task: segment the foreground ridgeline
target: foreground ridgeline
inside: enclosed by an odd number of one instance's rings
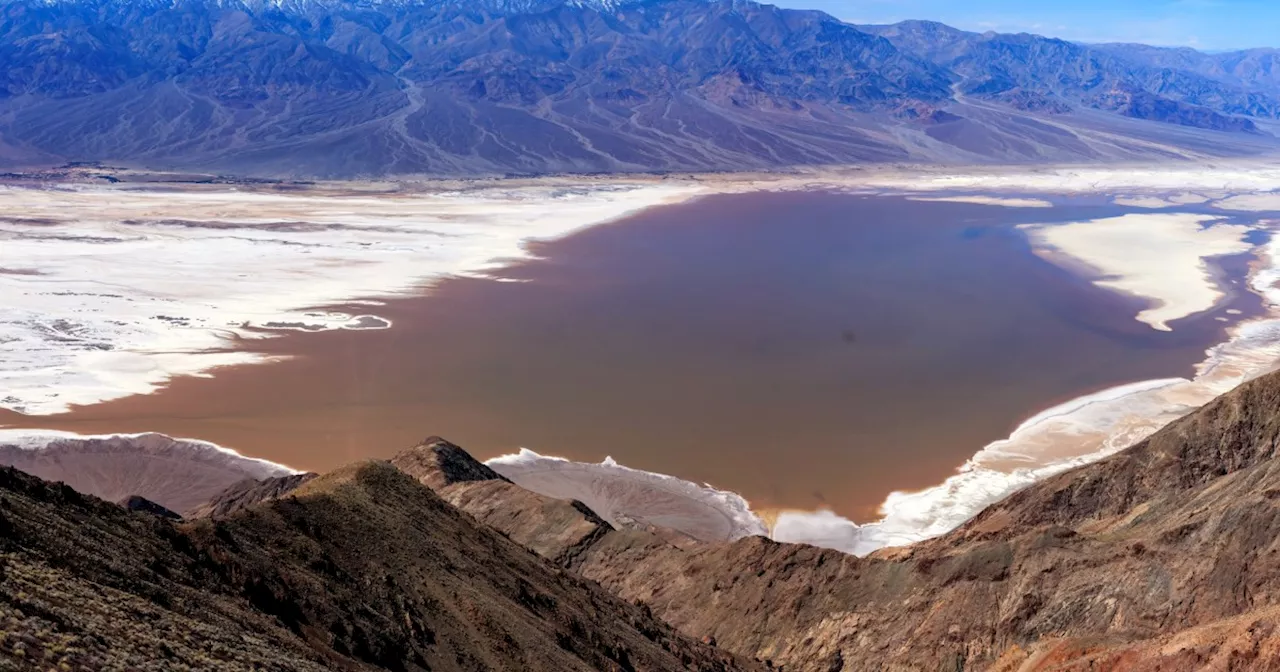
[[[308,481],[288,495],[215,518],[176,524],[165,518],[132,511],[10,469],[0,470],[0,664],[4,669],[233,670],[682,670],[733,671],[758,667],[677,633],[644,608],[620,600],[593,583],[558,568],[448,505],[430,490],[386,463],[361,463]]]
[[[863,558],[756,537],[712,543],[649,525],[613,525],[579,502],[554,499],[524,489],[435,436],[385,462],[364,462],[321,476],[297,474],[236,483],[184,519],[141,496],[112,504],[13,470],[0,471],[0,659],[26,670],[68,665],[71,669],[712,670],[776,669],[833,672],[848,670],[1270,670],[1280,658],[1280,473],[1280,373],[1245,384],[1120,454],[1038,483],[992,506],[947,536]]]

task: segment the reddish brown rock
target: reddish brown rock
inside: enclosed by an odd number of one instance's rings
[[[461,448],[439,437],[431,437],[419,445],[401,452],[391,459],[392,464],[434,490],[447,501],[542,556],[565,566],[571,566],[576,556],[614,529],[581,502],[546,497],[521,488],[474,459]]]

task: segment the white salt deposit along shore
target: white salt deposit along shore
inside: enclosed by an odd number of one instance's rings
[[[122,440],[126,443],[139,445],[152,444],[162,444],[166,447],[176,444],[196,458],[233,465],[255,478],[265,478],[302,473],[290,467],[263,459],[243,455],[236,451],[207,441],[189,438],[175,438],[155,433],[132,433],[88,435],[56,430],[30,430],[0,429],[0,446],[32,451],[44,450],[52,445],[98,441]]]
[[[978,195],[930,196],[914,195],[907,197],[911,200],[929,202],[947,202],[986,205],[994,205],[1019,208],[1052,208],[1054,203],[1041,199],[1006,197],[997,197]]]
[[[1201,202],[1212,194],[1259,193],[1280,192],[1280,163],[1230,163],[1206,164],[1172,163],[1165,167],[1146,165],[1080,166],[1047,167],[1036,169],[1017,168],[963,169],[929,169],[913,172],[888,172],[859,176],[858,183],[864,187],[920,192],[956,191],[997,196],[1010,193],[1083,194],[1122,194],[1126,197],[1157,195],[1176,204]]]
[[[518,453],[491,459],[486,464],[523,487],[550,496],[582,501],[598,514],[618,526],[630,524],[651,525],[681,530],[696,538],[708,541],[726,540],[767,533],[766,525],[750,510],[746,500],[739,495],[665,475],[628,468],[607,457],[599,464],[572,462],[561,458],[541,455],[528,449],[521,449]]]
[[[483,274],[527,255],[525,242],[555,238],[653,206],[690,199],[706,190],[697,184],[613,184],[596,186],[507,188],[431,194],[275,193],[224,188],[209,190],[104,187],[0,188],[0,407],[35,415],[59,413],[76,404],[89,404],[153,391],[175,375],[207,376],[216,367],[264,362],[263,355],[228,348],[228,338],[268,338],[273,330],[377,329],[392,326],[376,314],[377,299],[413,294],[434,280],[449,275]],[[361,300],[369,307],[368,314],[344,314],[313,308]]]
[[[1055,255],[1061,254],[1079,261],[1095,270],[1099,277],[1093,281],[1095,285],[1151,300],[1156,305],[1138,313],[1135,318],[1159,330],[1168,331],[1171,321],[1211,309],[1224,296],[1207,262],[1214,257],[1244,253],[1254,247],[1245,240],[1252,227],[1228,224],[1197,214],[1172,213],[1168,214],[1132,214],[1111,218],[1063,224],[1023,226],[1037,252],[1053,260]]]

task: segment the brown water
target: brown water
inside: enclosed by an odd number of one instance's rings
[[[1142,303],[1101,290],[1034,256],[1014,224],[1110,216],[1124,210],[1100,204],[1024,209],[823,193],[724,195],[653,211],[536,248],[544,258],[509,268],[503,276],[527,282],[457,279],[442,282],[427,296],[396,301],[376,311],[396,323],[391,330],[290,335],[252,346],[296,357],[287,363],[223,370],[212,379],[181,379],[157,394],[121,400],[54,417],[0,416],[0,423],[90,432],[151,431],[201,438],[303,469],[324,470],[361,457],[384,457],[428,434],[442,434],[484,458],[525,448],[592,462],[609,455],[628,466],[662,472],[740,492],[759,507],[830,507],[865,521],[889,491],[935,485],[986,443],[1006,436],[1023,418],[1056,403],[1115,384],[1189,374],[1207,346],[1221,340],[1225,308],[1255,309],[1247,296],[1160,333],[1132,319]],[[1238,276],[1244,263],[1235,259],[1225,270]]]

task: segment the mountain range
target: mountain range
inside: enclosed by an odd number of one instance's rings
[[[1273,72],[1275,53],[1264,49],[1224,55],[1132,45],[1085,45],[1032,35],[976,34],[929,22],[856,27],[821,12],[782,9],[745,0],[419,0],[378,2],[219,0],[3,0],[0,14],[0,164],[12,169],[77,161],[258,176],[464,175],[741,170],[870,162],[1033,162],[1248,155],[1273,151],[1278,143],[1269,131],[1280,114],[1280,84]]]
[[[327,474],[269,476],[237,483],[181,517],[139,494],[113,504],[11,468],[0,469],[0,669],[512,670],[713,671],[980,670],[1034,672],[1081,670],[1274,670],[1280,658],[1280,372],[1246,383],[1119,454],[1039,482],[988,508],[952,533],[907,547],[880,550],[865,558],[753,536],[731,541],[707,541],[652,525],[611,524],[583,504],[529,492],[445,440],[433,436],[385,461],[360,462]]]

